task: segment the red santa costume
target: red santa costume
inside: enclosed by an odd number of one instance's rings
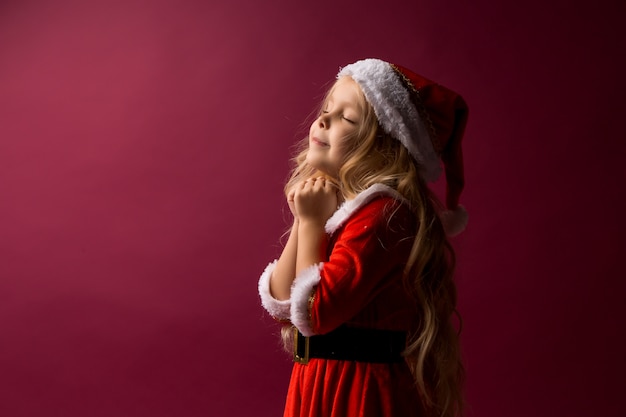
[[[403,274],[419,225],[408,203],[397,191],[383,184],[376,184],[341,205],[324,227],[328,236],[328,246],[324,261],[301,272],[292,283],[290,300],[277,300],[270,294],[270,280],[277,261],[270,263],[260,277],[258,289],[263,307],[276,319],[291,322],[297,331],[296,355],[285,407],[284,417],[408,417],[425,415],[411,371],[401,355],[408,337],[417,331],[420,319],[415,300],[406,289]],[[430,143],[430,153],[420,149],[427,147],[422,136],[416,143],[415,136],[440,123],[437,114],[430,114],[426,124],[422,111],[413,107],[400,123],[385,114],[385,107],[403,108],[401,104],[388,102],[407,89],[406,82],[416,89],[443,88],[414,74],[379,60],[363,60],[344,68],[338,75],[349,75],[360,85],[384,129],[403,143],[414,156],[421,158],[425,177],[431,180],[438,176],[439,160],[447,143],[456,142],[453,147],[457,153],[464,124],[453,133],[439,130],[438,146],[432,144],[433,131],[425,137]],[[462,230],[467,219],[466,212],[457,204],[462,182],[462,166],[446,169],[449,184],[447,222]],[[322,348],[323,354],[316,358],[315,345],[332,339],[330,348]],[[451,106],[453,110],[464,106],[462,100]],[[449,125],[458,124],[453,111]],[[432,94],[422,98],[426,105],[432,98]],[[459,154],[453,158],[458,165]],[[381,76],[391,78],[381,81]]]

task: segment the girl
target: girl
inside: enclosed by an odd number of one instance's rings
[[[461,96],[404,68],[376,59],[365,59],[341,69],[305,139],[284,192],[294,218],[289,237],[280,258],[269,265],[258,280],[262,305],[272,316],[286,324],[287,344],[293,348],[295,362],[286,401],[284,417],[419,416],[455,416],[462,411],[461,385],[464,372],[460,360],[458,336],[451,322],[456,311],[456,288],[452,279],[455,256],[446,236],[460,232],[467,222],[467,214],[457,202],[464,184],[460,143],[468,110]],[[447,181],[446,210],[442,210],[425,184],[438,178],[443,160]]]

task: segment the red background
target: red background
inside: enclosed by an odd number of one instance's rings
[[[624,114],[624,2],[603,0],[591,3],[435,0],[370,2],[268,0],[264,1],[28,1],[0,2],[0,416],[280,416],[291,364],[277,345],[277,328],[261,310],[256,290],[259,273],[280,251],[278,240],[288,223],[281,192],[292,144],[307,130],[303,123],[340,66],[365,57],[378,57],[407,66],[462,93],[472,109],[465,142],[467,189],[461,199],[471,213],[467,232],[456,239],[460,300],[470,416],[619,416],[626,371],[624,325],[625,285]]]

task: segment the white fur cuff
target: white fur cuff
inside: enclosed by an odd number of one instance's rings
[[[318,284],[321,279],[320,271],[323,267],[323,262],[307,268],[299,274],[294,281],[291,292],[291,321],[300,331],[305,336],[313,336],[314,334],[311,327],[309,305],[314,287]]]
[[[273,317],[280,320],[289,319],[290,314],[291,300],[278,300],[273,297],[270,292],[270,279],[277,262],[276,260],[268,265],[260,277],[258,284],[258,289],[262,305],[268,312]]]

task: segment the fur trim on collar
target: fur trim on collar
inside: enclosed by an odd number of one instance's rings
[[[325,230],[328,234],[331,234],[338,230],[356,211],[377,197],[382,195],[392,197],[397,200],[404,202],[406,202],[406,199],[396,191],[390,187],[383,184],[375,184],[359,194],[352,200],[345,201],[326,223]]]

